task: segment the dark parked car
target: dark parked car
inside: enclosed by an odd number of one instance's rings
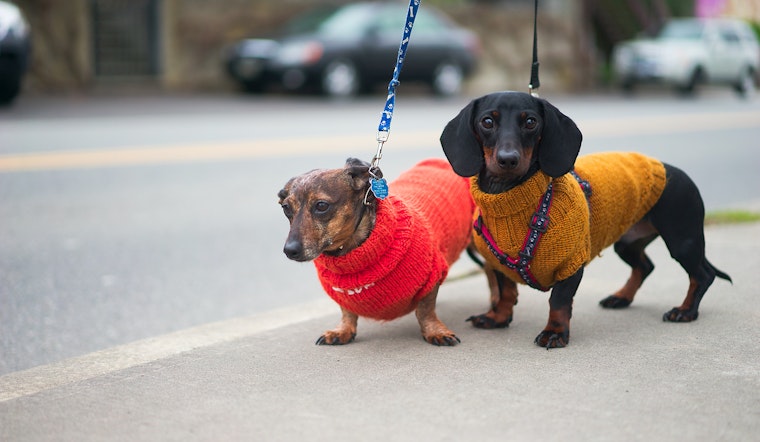
[[[29,26],[19,8],[12,4],[4,1],[0,1],[0,105],[5,105],[11,103],[19,93],[22,79],[27,67],[30,50],[30,43]]]
[[[406,5],[401,3],[355,3],[336,8],[317,9],[291,20],[276,37],[271,39],[255,38],[241,41],[230,50],[227,60],[228,73],[248,91],[261,91],[272,83],[289,90],[315,88],[330,96],[352,96],[379,83],[388,83],[392,75],[406,16]],[[473,71],[480,48],[479,40],[473,33],[458,26],[428,5],[420,5],[400,78],[401,82],[421,81],[431,85],[436,93],[443,95],[454,95],[460,92],[463,80]]]

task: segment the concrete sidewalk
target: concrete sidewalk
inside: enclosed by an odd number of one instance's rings
[[[446,283],[439,294],[438,314],[463,340],[456,348],[438,348],[424,343],[413,315],[386,324],[360,320],[357,341],[342,347],[314,346],[315,339],[339,320],[339,308],[325,297],[324,302],[196,328],[0,377],[0,441],[264,440],[269,441],[335,440],[339,441],[538,440],[756,440],[760,431],[760,307],[760,223],[706,228],[709,261],[733,276],[734,285],[717,279],[702,303],[699,320],[689,324],[662,323],[661,314],[681,302],[689,282],[659,240],[648,249],[657,268],[627,311],[604,311],[596,303],[624,282],[629,272],[610,249],[588,267],[576,300],[569,347],[548,352],[533,345],[534,336],[544,327],[548,312],[547,295],[522,286],[513,324],[506,330],[485,331],[473,328],[463,319],[487,310],[486,280],[480,276]]]

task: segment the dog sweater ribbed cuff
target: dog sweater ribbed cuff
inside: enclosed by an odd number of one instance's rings
[[[343,256],[337,257],[321,255],[314,261],[321,284],[329,296],[341,306],[360,316],[381,320],[391,320],[409,313],[416,308],[418,302],[446,277],[448,266],[443,256],[436,249],[437,242],[431,240],[428,227],[397,197],[391,196],[378,202],[375,227],[367,240],[357,248]]]

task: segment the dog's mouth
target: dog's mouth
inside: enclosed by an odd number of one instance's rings
[[[501,167],[487,164],[479,176],[479,186],[481,190],[487,193],[495,194],[504,192],[520,184],[529,178],[538,168],[533,166],[527,161],[525,165],[521,164],[518,167],[506,169]]]
[[[479,177],[478,183],[481,190],[486,193],[493,194],[501,193],[515,186],[518,181],[519,183],[519,177],[515,177],[491,174],[486,170],[484,170]]]

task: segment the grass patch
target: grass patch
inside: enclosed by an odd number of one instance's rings
[[[726,210],[724,211],[716,211],[707,213],[705,219],[705,224],[709,225],[726,224],[747,223],[760,221],[760,213],[738,210]]]

